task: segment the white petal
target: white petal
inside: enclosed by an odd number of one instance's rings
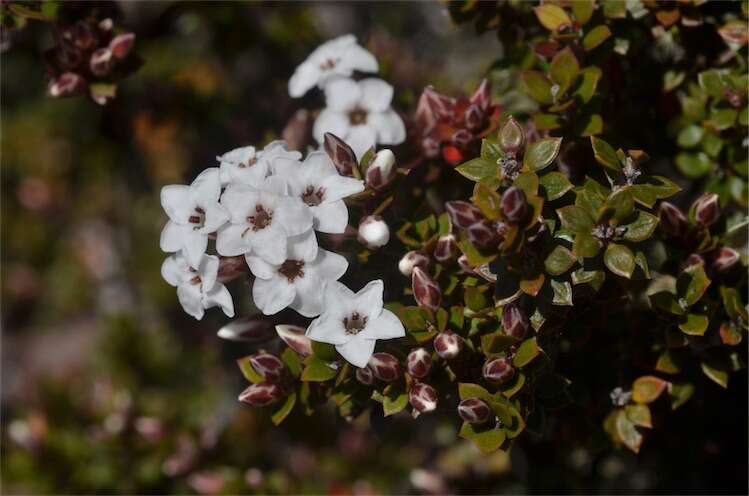
[[[375,280],[370,282],[355,295],[354,302],[354,307],[365,314],[369,320],[377,318],[381,314],[383,307],[383,295],[384,285],[382,280]]]
[[[296,289],[296,296],[289,306],[305,317],[315,317],[322,312],[322,293],[320,290],[323,283],[316,275],[314,271],[308,269],[305,264],[305,273],[303,277],[299,277],[294,280],[294,285]]]
[[[235,164],[246,163],[256,156],[256,148],[252,146],[246,146],[244,147],[236,148],[218,157],[217,160],[222,163],[228,163]]]
[[[318,231],[326,233],[339,234],[344,232],[348,223],[348,211],[345,203],[342,199],[331,202],[327,202],[310,208],[314,221],[314,229]]]
[[[216,246],[217,252],[223,256],[236,256],[245,254],[251,251],[251,247],[246,241],[242,234],[249,227],[245,224],[227,224],[220,228],[217,233]]]
[[[231,295],[227,288],[223,284],[219,283],[214,286],[212,290],[206,293],[203,300],[203,304],[205,308],[211,308],[215,306],[219,306],[227,317],[234,317],[234,307]]]
[[[218,257],[211,255],[207,255],[202,258],[198,271],[201,278],[202,289],[205,293],[209,291],[215,286],[219,267],[219,261]]]
[[[348,287],[336,280],[325,282],[325,286],[323,292],[323,300],[326,314],[330,312],[334,313],[338,312],[342,315],[348,312],[352,307],[354,301],[355,295]]]
[[[366,366],[373,353],[375,345],[375,340],[366,339],[362,338],[357,335],[344,344],[335,346],[336,349],[341,356],[354,366],[361,368]]]
[[[335,316],[330,314],[323,314],[311,323],[306,332],[306,336],[315,341],[336,345],[345,344],[351,337],[345,334],[345,330],[343,326],[342,321]]]
[[[275,176],[270,177],[266,178],[260,187],[261,191],[274,194],[280,196],[284,196],[288,194],[288,188],[285,180],[281,177]],[[265,195],[260,196],[264,199]]]
[[[229,215],[227,210],[217,202],[213,202],[202,205],[205,212],[205,221],[203,227],[200,229],[205,233],[211,233],[215,232],[229,220]]]
[[[329,156],[323,151],[316,151],[309,154],[304,161],[302,167],[305,174],[308,177],[315,179],[319,182],[330,176],[338,176],[338,172]]]
[[[346,136],[350,128],[350,121],[346,114],[327,108],[322,111],[314,122],[313,131],[313,135],[318,143],[323,144],[324,140],[324,134],[329,132],[337,136],[342,139]]]
[[[384,309],[378,318],[367,322],[366,329],[357,335],[365,338],[376,339],[391,339],[405,337],[405,329],[402,323],[394,313],[388,310]]]
[[[271,279],[255,279],[252,291],[254,303],[265,315],[272,315],[289,306],[294,299],[296,292],[294,286],[281,277],[274,277]]]
[[[346,258],[338,254],[322,249],[318,249],[318,253],[316,259],[310,265],[316,276],[322,281],[336,281],[346,272],[348,265]]]
[[[204,170],[193,182],[190,187],[191,194],[194,201],[200,205],[204,202],[214,202],[218,201],[221,192],[220,173],[218,167],[212,167]]]
[[[287,235],[281,226],[275,222],[258,231],[248,231],[245,235],[255,254],[271,264],[280,265],[287,259]]]
[[[180,285],[185,280],[185,265],[178,263],[178,255],[172,255],[165,259],[161,267],[161,274],[167,283],[175,287]]]
[[[406,130],[402,119],[394,110],[390,109],[383,112],[370,113],[367,121],[369,125],[376,129],[377,135],[377,142],[381,144],[396,145],[402,143],[406,138]]]
[[[368,122],[367,124],[354,126],[349,129],[348,134],[344,137],[345,141],[352,149],[356,155],[357,159],[360,160],[369,149],[375,146],[377,139],[377,130]]]
[[[365,190],[364,181],[353,178],[336,175],[325,178],[321,184],[325,192],[324,201],[332,201],[341,199],[358,193]]]
[[[230,215],[231,222],[238,224],[245,223],[248,216],[260,199],[260,193],[256,189],[244,184],[233,183],[228,186],[222,195],[220,203],[226,208]]]
[[[375,73],[379,71],[378,63],[374,55],[359,45],[357,44],[347,47],[346,51],[339,64],[339,68],[348,70],[350,75],[351,70],[357,70],[363,72],[370,72]]]
[[[372,112],[381,112],[387,110],[390,106],[393,95],[393,87],[389,84],[381,79],[375,78],[367,78],[358,82],[362,92],[361,103],[362,107]]]
[[[176,252],[183,248],[183,229],[191,229],[191,226],[186,226],[175,223],[170,220],[164,227],[161,233],[160,240],[160,247],[162,251],[169,253]]]
[[[244,184],[258,188],[264,181],[268,174],[268,166],[267,162],[261,160],[252,165],[243,167],[233,164],[229,165],[227,169],[230,183],[234,182]]]
[[[188,229],[184,231],[184,254],[189,264],[193,267],[199,267],[202,257],[206,250],[208,242],[207,235],[200,232]]]
[[[167,185],[162,188],[160,194],[161,204],[170,219],[178,223],[186,223],[190,216],[194,206],[190,197],[190,187],[183,185]]]
[[[310,61],[306,61],[296,68],[296,70],[290,79],[288,85],[288,89],[290,97],[297,98],[303,96],[306,92],[317,84],[320,78],[321,72],[319,65]]]
[[[251,271],[255,277],[263,279],[271,279],[277,272],[276,267],[268,263],[258,256],[249,254],[245,255],[245,259]]]
[[[311,262],[315,260],[318,250],[318,246],[314,230],[310,229],[308,231],[299,235],[288,238],[287,253],[286,258],[292,260],[301,260],[307,262]]]
[[[302,165],[299,161],[281,157],[274,160],[274,177],[281,177],[286,183],[289,195],[299,197],[304,191],[304,186],[299,178],[302,174]]]
[[[202,319],[204,315],[204,308],[202,302],[202,295],[200,291],[199,285],[192,284],[188,282],[180,285],[177,289],[178,298],[185,312],[192,316],[198,320]]]
[[[325,87],[326,104],[327,108],[341,112],[347,112],[358,106],[362,97],[362,91],[358,83],[348,78],[339,78],[329,82]]]
[[[279,222],[287,234],[291,236],[301,234],[312,227],[312,213],[307,205],[302,202],[300,198],[286,197],[281,197],[278,202],[277,207],[274,213],[274,223]]]

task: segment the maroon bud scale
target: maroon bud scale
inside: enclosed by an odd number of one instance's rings
[[[487,403],[480,399],[476,398],[469,398],[460,402],[458,406],[458,413],[463,420],[469,423],[478,424],[486,422],[490,417],[492,413]]]
[[[661,202],[659,209],[660,229],[671,237],[682,237],[686,234],[688,227],[688,222],[686,217],[681,210],[670,202]]]
[[[429,309],[435,311],[439,308],[442,302],[442,294],[439,286],[431,277],[427,272],[420,267],[416,266],[412,272],[412,289],[414,298],[418,305]]]
[[[448,214],[453,224],[459,228],[466,229],[478,222],[486,220],[481,211],[476,207],[470,203],[463,201],[452,201],[450,202],[446,202],[445,206]]]
[[[283,362],[276,356],[268,353],[260,353],[250,356],[249,360],[254,370],[268,382],[277,382],[283,378],[286,373],[286,368]]]
[[[438,398],[437,391],[430,385],[424,383],[416,382],[411,388],[409,392],[409,404],[420,413],[427,413],[435,410],[438,404]]]
[[[499,357],[486,362],[482,368],[482,374],[485,379],[500,384],[507,382],[513,377],[515,372],[513,367],[510,362],[510,360],[505,357]]]
[[[448,360],[456,358],[460,353],[464,346],[463,338],[452,331],[447,330],[440,333],[434,338],[433,345],[438,355],[442,358]]]
[[[509,223],[516,224],[520,223],[527,217],[528,209],[528,205],[525,194],[521,189],[514,186],[512,186],[503,193],[501,200],[501,210],[505,218]]]
[[[502,323],[505,333],[506,334],[519,340],[523,340],[527,334],[530,326],[530,323],[525,311],[516,305],[506,305],[503,310],[502,319]]]
[[[720,207],[718,194],[705,194],[695,202],[695,208],[694,213],[696,223],[701,227],[708,227],[715,223],[720,218]]]
[[[284,396],[284,392],[278,384],[267,382],[262,382],[264,383],[253,384],[244,390],[238,397],[238,400],[256,407],[263,407],[277,402]]]
[[[411,350],[407,357],[407,372],[413,377],[421,379],[428,375],[432,366],[432,359],[430,353],[425,349],[421,347]]]
[[[306,332],[304,328],[292,325],[277,325],[275,328],[278,335],[289,347],[302,356],[308,356],[313,354],[311,345],[311,341],[305,334]]]
[[[330,132],[324,134],[324,139],[323,148],[333,163],[341,176],[353,176],[353,171],[357,164],[356,156],[351,147],[342,140]]]
[[[370,359],[368,366],[376,378],[384,382],[393,382],[400,378],[402,373],[398,360],[392,355],[388,353],[374,353]]]

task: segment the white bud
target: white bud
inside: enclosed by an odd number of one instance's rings
[[[419,266],[426,268],[429,263],[429,258],[424,253],[416,251],[410,251],[401,258],[398,264],[399,271],[405,276],[410,277],[413,271],[414,267]]]
[[[388,225],[378,216],[368,216],[360,222],[358,233],[358,241],[371,249],[382,247],[388,243],[390,238],[390,233]]]

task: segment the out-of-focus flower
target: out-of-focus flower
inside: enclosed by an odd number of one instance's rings
[[[377,72],[379,68],[376,58],[368,51],[358,44],[354,35],[347,34],[326,42],[313,51],[308,57],[296,70],[289,81],[288,88],[290,96],[295,98],[303,96],[308,90],[315,86],[322,88],[330,81],[340,77],[349,77],[354,71],[369,72]]]
[[[291,325],[277,325],[275,328],[278,335],[287,345],[299,354],[303,356],[307,356],[312,354],[311,340],[306,335],[306,330],[302,327]]]
[[[218,168],[207,168],[195,179],[190,186],[182,185],[168,185],[163,187],[161,191],[161,204],[170,219],[161,233],[160,245],[162,250],[166,252],[176,252],[182,249],[191,266],[198,266],[207,247],[208,235],[216,231],[229,219],[229,215],[222,205],[218,202],[221,191]]]
[[[402,143],[406,137],[405,126],[400,116],[390,107],[393,95],[393,87],[381,79],[370,78],[359,81],[344,78],[332,81],[325,87],[326,107],[320,114],[314,124],[313,133],[316,140],[322,145],[326,131],[332,133],[344,140],[353,150],[360,161],[366,151],[378,144],[395,145]]]
[[[383,308],[383,281],[377,280],[369,283],[356,294],[343,284],[333,281],[327,283],[323,292],[323,311],[319,318],[311,322],[306,335],[313,340],[333,344],[340,355],[351,364],[361,368],[365,367],[372,356],[376,341],[380,339],[391,339],[405,336],[405,329],[399,319],[390,311]]]
[[[326,282],[336,281],[347,271],[348,263],[343,256],[318,248],[312,230],[302,235],[289,238],[284,261],[272,265],[256,254],[248,254],[246,258],[251,271],[256,277],[252,291],[254,303],[265,315],[272,315],[289,306],[306,317],[315,317],[321,313],[323,306],[323,293],[321,289]]]
[[[230,322],[219,329],[217,336],[223,339],[232,341],[256,343],[267,341],[275,336],[272,323],[263,318],[258,314],[252,316],[242,317]],[[242,263],[246,268],[246,263],[243,258]]]
[[[358,230],[358,241],[371,249],[375,249],[384,246],[389,242],[390,236],[390,231],[386,222],[380,216],[366,216],[360,223]]]
[[[326,153],[319,151],[310,153],[303,162],[281,158],[275,160],[275,174],[287,183],[289,195],[298,198],[309,207],[313,218],[313,226],[315,230],[328,233],[343,233],[348,223],[348,210],[343,198],[364,191],[363,181],[349,177],[341,176]]]
[[[277,158],[285,158],[293,160],[301,159],[301,153],[287,150],[285,141],[276,140],[266,145],[263,150],[257,150],[253,145],[234,149],[216,158],[220,163],[220,178],[223,186],[233,182],[245,184],[258,187],[262,184],[265,178],[273,173],[273,161]]]
[[[257,188],[244,184],[234,183],[228,186],[221,197],[221,203],[230,214],[229,223],[219,229],[216,242],[216,248],[219,254],[226,256],[233,256],[245,254],[253,254],[272,264],[282,264],[287,258],[287,246],[289,237],[303,234],[312,228],[312,213],[301,199],[287,196],[288,189],[285,181],[279,177],[269,177]],[[316,253],[317,244],[314,236],[305,238],[313,259]]]
[[[203,317],[205,309],[219,306],[228,317],[234,317],[234,308],[231,296],[227,288],[216,280],[219,263],[218,256],[202,255],[200,263],[192,266],[181,252],[167,258],[162,265],[161,270],[162,277],[171,285],[177,287],[178,298],[186,313],[199,320]]]

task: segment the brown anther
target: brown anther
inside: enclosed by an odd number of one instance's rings
[[[360,125],[366,123],[368,114],[366,110],[357,107],[349,113],[349,117],[351,125]]]
[[[258,158],[257,157],[253,157],[246,162],[241,162],[239,165],[240,168],[246,168],[250,167],[254,165],[258,162]]]
[[[346,317],[342,320],[344,325],[346,334],[355,335],[362,331],[366,326],[367,320],[367,316],[363,317],[357,312],[353,312],[350,317]]]
[[[314,206],[319,205],[322,201],[324,197],[324,190],[321,188],[315,189],[315,187],[310,185],[305,190],[301,197],[304,203],[310,206]]]
[[[192,224],[197,224],[192,228],[195,230],[202,228],[204,224],[205,220],[205,211],[200,207],[195,207],[195,215],[191,215],[187,221]]]
[[[252,225],[252,230],[256,232],[265,228],[272,222],[273,215],[273,211],[269,210],[265,210],[263,206],[258,204],[255,208],[256,214],[251,216],[247,216],[247,222]]]
[[[296,260],[286,260],[281,266],[278,271],[282,275],[287,278],[288,282],[293,282],[297,277],[304,278],[304,273],[303,269],[304,265],[304,261]]]

